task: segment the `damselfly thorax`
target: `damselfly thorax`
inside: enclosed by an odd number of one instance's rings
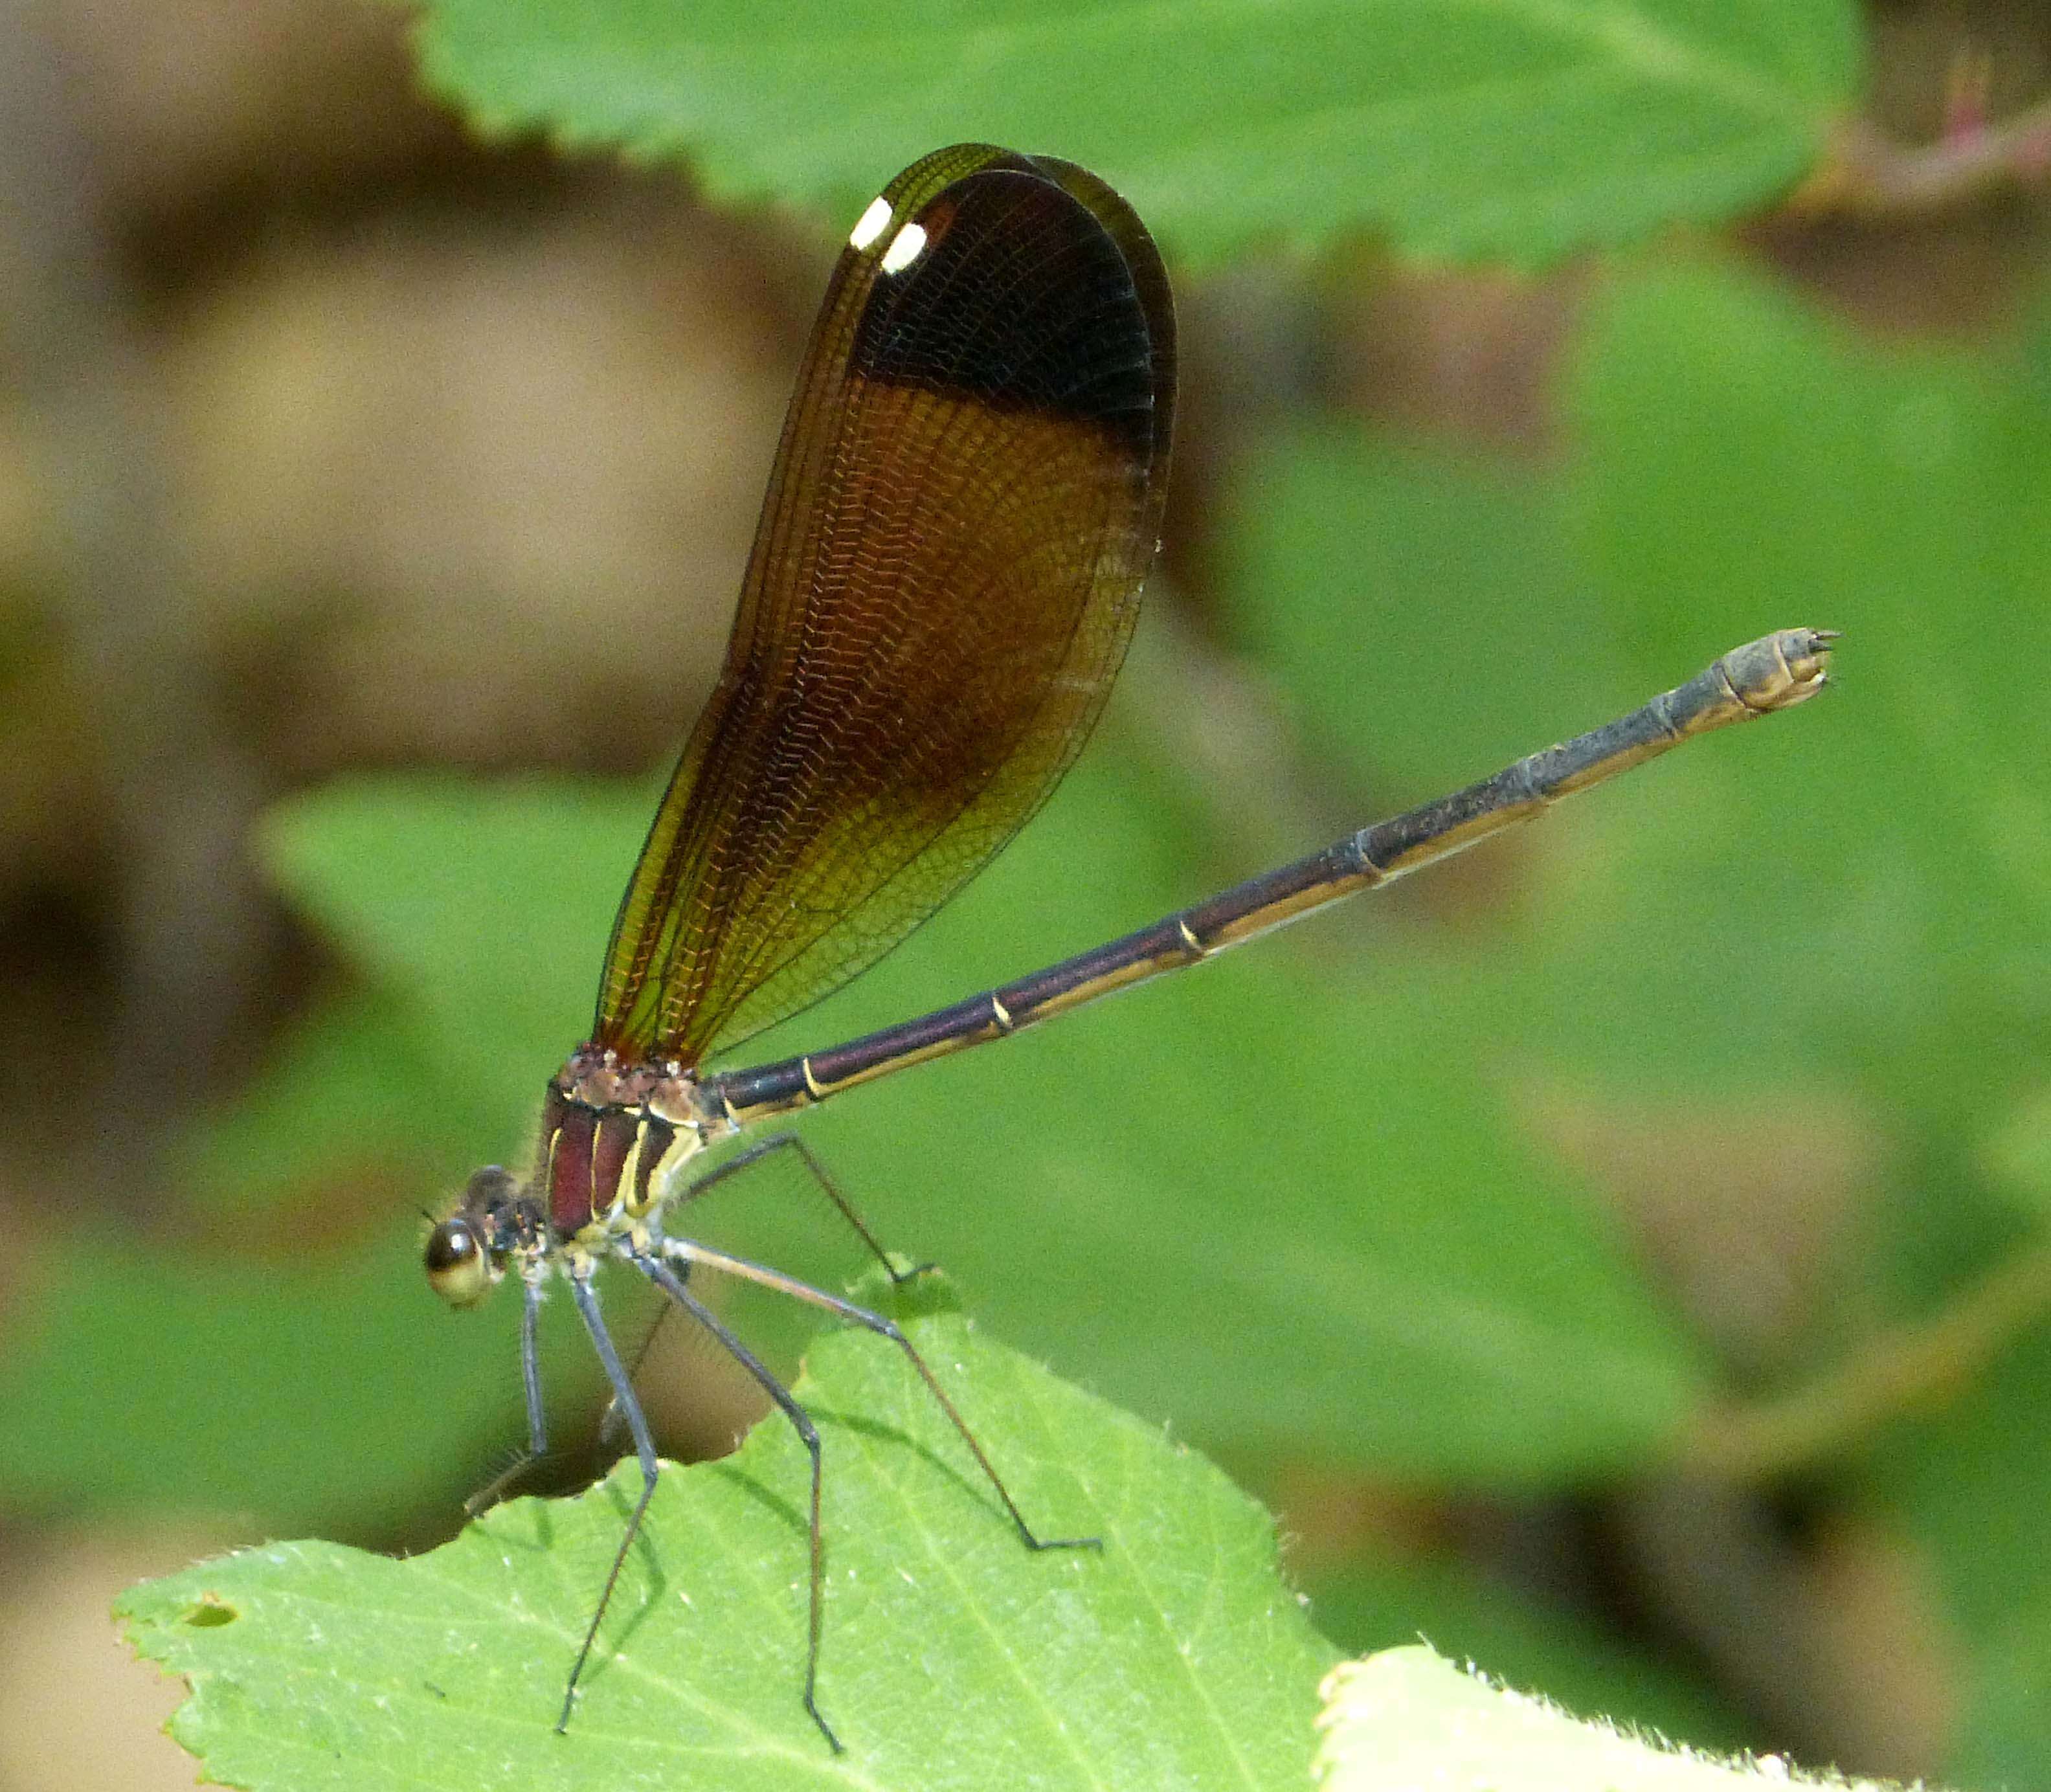
[[[734,1135],[739,1126],[723,1103],[677,1064],[622,1064],[615,1052],[589,1044],[576,1051],[549,1084],[543,1103],[533,1173],[524,1183],[494,1165],[473,1175],[458,1210],[434,1228],[427,1254],[432,1286],[454,1305],[472,1305],[512,1269],[529,1272],[542,1264],[580,1260],[617,1239],[641,1234],[678,1189],[686,1169],[709,1143]]]

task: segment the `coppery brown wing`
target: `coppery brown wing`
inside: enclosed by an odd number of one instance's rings
[[[812,1002],[885,955],[979,870],[1048,797],[1089,734],[1123,654],[1158,537],[1175,386],[1173,309],[1158,253],[1132,210],[1097,178],[1067,162],[967,144],[935,153],[902,173],[864,216],[834,271],[786,423],[721,677],[682,755],[624,896],[607,954],[593,1037],[627,1057],[696,1064]]]

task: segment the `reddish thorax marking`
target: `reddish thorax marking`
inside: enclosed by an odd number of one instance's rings
[[[696,1079],[675,1065],[620,1064],[612,1052],[588,1044],[579,1048],[549,1084],[544,1108],[536,1185],[544,1192],[551,1227],[559,1239],[569,1240],[596,1224],[613,1232],[647,1213],[661,1189],[655,1177],[662,1162],[679,1146],[693,1154],[708,1134]]]

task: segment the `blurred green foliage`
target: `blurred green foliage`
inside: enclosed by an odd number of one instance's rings
[[[1291,427],[1239,469],[1224,536],[1235,638],[1340,783],[1393,811],[1608,716],[1773,627],[1842,627],[1839,688],[1788,718],[1706,742],[1581,802],[1516,845],[1516,896],[1442,923],[1404,900],[1358,904],[1188,977],[835,1101],[805,1127],[889,1243],[948,1264],[988,1329],[1135,1411],[1253,1465],[1315,1460],[1432,1491],[1586,1490],[1665,1470],[1735,1386],[1584,1177],[1531,1126],[1532,1089],[1631,1116],[1753,1117],[1732,1155],[1770,1161],[1852,1133],[1876,1226],[1848,1241],[1807,1368],[1947,1307],[2002,1252],[2032,1246],[2051,1158],[2045,716],[2033,693],[2051,627],[2051,325],[2038,319],[1992,349],[1934,350],[1867,342],[1771,279],[1709,249],[1618,262],[1566,357],[1562,455],[1514,466],[1327,421]],[[1377,226],[1400,251],[1528,260],[1760,206],[1806,173],[1859,79],[1849,8],[1668,0],[1605,8],[1224,8],[1186,35],[1129,14],[1022,3],[967,18],[940,6],[843,30],[846,8],[490,7],[440,0],[420,28],[429,76],[486,125],[654,154],[686,150],[715,195],[858,205],[901,162],[949,138],[1022,141],[1097,165],[1187,258]],[[415,777],[338,785],[279,810],[262,844],[277,881],[360,974],[189,1147],[195,1208],[290,1236],[310,1198],[368,1165],[429,1202],[475,1161],[521,1159],[531,1100],[586,1021],[600,945],[654,798],[650,785],[486,787]],[[24,1282],[40,1296],[0,1372],[11,1501],[193,1505],[369,1536],[394,1505],[458,1493],[519,1423],[510,1310],[453,1318],[416,1285],[411,1215],[377,1247],[338,1257],[282,1249],[262,1279],[104,1237]],[[1149,737],[1143,687],[1116,701],[1100,743],[1017,846],[900,953],[748,1055],[813,1047],[989,986],[1203,895],[1241,848],[1238,819]],[[1960,1771],[2022,1784],[2051,1763],[2031,1689],[2051,1667],[2039,1516],[2051,1491],[2041,1342],[2011,1349],[1937,1414],[1903,1417],[1801,1466],[1929,1550],[1969,1677]],[[1316,1615],[1353,1647],[1421,1631],[1620,1716],[1725,1723],[1699,1688],[1498,1592],[1494,1639],[1474,1643],[1474,1595],[1443,1576],[1366,1566],[1332,1580]],[[833,1278],[816,1205],[747,1193],[721,1192],[753,1255]],[[580,1354],[550,1349],[561,1411],[591,1394]],[[883,1363],[842,1416],[902,1392]],[[111,1409],[105,1364],[146,1364]]]

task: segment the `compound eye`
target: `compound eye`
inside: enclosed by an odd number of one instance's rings
[[[474,1305],[487,1293],[495,1280],[488,1255],[471,1222],[459,1215],[436,1224],[428,1236],[424,1254],[425,1270],[431,1286],[442,1298],[457,1308]]]

